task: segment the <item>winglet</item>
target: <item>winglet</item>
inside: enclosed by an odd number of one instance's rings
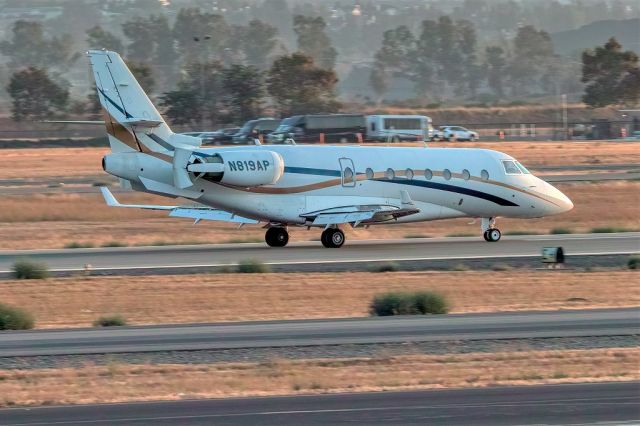
[[[120,207],[121,205],[116,199],[107,187],[101,185],[100,189],[107,205],[113,207]]]

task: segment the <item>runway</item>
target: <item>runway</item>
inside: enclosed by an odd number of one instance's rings
[[[199,350],[320,346],[346,344],[363,344],[502,339],[598,336],[618,336],[638,334],[640,323],[640,308],[608,309],[446,315],[312,320],[271,321],[103,328],[99,329],[39,330],[15,332],[0,332],[0,357],[19,356],[64,355]]]
[[[613,234],[580,234],[558,235],[506,236],[498,243],[487,243],[479,237],[425,238],[394,240],[369,240],[349,241],[340,249],[324,249],[319,242],[306,242],[294,243],[284,248],[268,248],[265,243],[220,244],[185,246],[137,247],[45,250],[0,251],[0,274],[9,275],[12,265],[17,259],[26,257],[44,261],[53,272],[67,272],[82,271],[88,263],[92,270],[108,273],[122,273],[134,271],[160,272],[164,270],[174,270],[213,267],[233,266],[246,259],[253,259],[269,265],[282,265],[295,266],[295,270],[304,270],[305,265],[344,265],[369,264],[375,262],[482,259],[525,258],[539,257],[543,246],[562,246],[567,256],[630,254],[640,252],[640,232]]]
[[[159,426],[231,425],[236,426],[328,425],[353,424],[376,425],[540,425],[616,425],[637,423],[640,419],[640,383],[634,382],[558,385],[394,392],[335,394],[304,396],[218,399],[52,407],[16,408],[0,410],[0,424],[16,426],[98,424],[123,425],[153,424]]]

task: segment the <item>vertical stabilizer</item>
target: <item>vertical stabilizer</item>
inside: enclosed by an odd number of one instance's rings
[[[131,151],[152,152],[159,152],[172,151],[176,145],[188,145],[197,146],[201,143],[199,138],[188,138],[182,135],[174,135],[122,59],[116,52],[101,50],[92,50],[87,53],[89,57],[91,65],[112,151],[117,152]]]

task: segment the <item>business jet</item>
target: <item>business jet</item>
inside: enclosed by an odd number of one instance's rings
[[[559,190],[533,175],[513,157],[493,150],[461,148],[394,147],[305,145],[261,145],[203,148],[201,138],[173,133],[117,53],[103,50],[88,51],[111,149],[101,162],[104,171],[119,178],[123,186],[138,191],[194,201],[195,205],[135,205],[119,203],[106,187],[100,188],[108,206],[168,211],[170,217],[231,222],[239,225],[263,223],[266,229],[265,240],[270,247],[283,247],[289,241],[289,227],[322,228],[321,241],[326,248],[339,248],[345,243],[345,236],[340,227],[359,227],[466,217],[479,218],[484,239],[489,242],[499,241],[502,233],[496,226],[496,217],[535,218],[567,212],[573,208],[572,202]]]

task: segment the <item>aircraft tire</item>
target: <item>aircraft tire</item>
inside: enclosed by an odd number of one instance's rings
[[[501,232],[499,229],[495,228],[494,229],[490,229],[486,231],[486,234],[489,242],[496,242],[500,240],[501,238]]]
[[[345,235],[340,229],[330,228],[322,232],[321,237],[321,241],[324,247],[329,248],[339,248],[344,244],[345,240]]]
[[[282,227],[271,227],[266,231],[265,236],[265,240],[267,244],[271,247],[282,247],[286,246],[289,240],[289,236],[287,230]]]

